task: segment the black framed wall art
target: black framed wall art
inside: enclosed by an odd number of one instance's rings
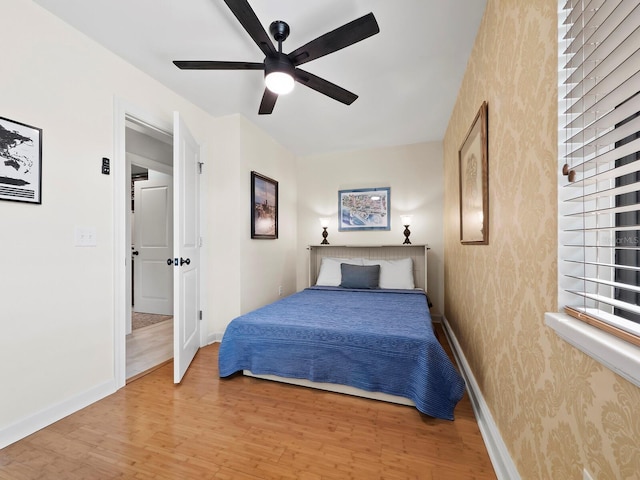
[[[42,129],[2,117],[0,117],[0,200],[5,200],[30,203],[41,204],[42,174]]]
[[[278,182],[270,178],[253,171],[251,173],[251,239],[278,239]]]

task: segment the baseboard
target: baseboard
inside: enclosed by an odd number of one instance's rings
[[[51,424],[100,400],[113,393],[117,390],[115,382],[111,380],[73,397],[20,420],[0,430],[0,449],[1,449],[26,437]]]
[[[520,476],[492,416],[468,363],[452,330],[445,316],[441,316],[445,334],[452,348],[453,354],[461,370],[462,375],[466,382],[472,406],[485,444],[498,480],[519,480]]]
[[[222,341],[223,333],[212,333],[207,336],[207,345],[209,345],[213,343],[220,342]]]

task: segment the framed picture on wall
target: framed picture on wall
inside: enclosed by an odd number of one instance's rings
[[[278,239],[278,182],[252,170],[251,175],[251,239]]]
[[[390,187],[382,187],[380,188],[369,188],[339,191],[339,231],[382,230],[390,230]]]
[[[460,203],[460,239],[462,244],[488,244],[489,211],[488,206],[488,146],[487,103],[483,102],[465,138],[459,151],[459,181]]]
[[[42,130],[7,118],[0,117],[0,200],[5,200],[37,204],[41,204],[42,172]]]

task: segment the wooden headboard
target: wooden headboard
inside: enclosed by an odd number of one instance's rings
[[[384,260],[392,260],[410,257],[413,261],[414,282],[416,287],[427,291],[427,252],[430,248],[425,245],[410,245],[365,246],[355,246],[320,245],[308,246],[309,256],[309,275],[308,286],[315,285],[320,267],[321,263],[323,257],[342,258],[362,258]]]

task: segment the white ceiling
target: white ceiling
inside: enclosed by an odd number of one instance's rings
[[[315,38],[372,11],[380,27],[380,33],[344,49],[305,64],[304,69],[359,95],[349,107],[299,84],[291,94],[279,97],[272,115],[257,115],[264,87],[262,71],[184,71],[174,66],[172,60],[220,60],[262,62],[264,56],[222,0],[34,0],[39,4],[134,65],[216,117],[240,113],[298,156],[334,151],[438,141],[443,138],[487,0],[248,0],[267,31],[272,20],[285,20],[290,26],[291,32],[282,49],[287,53]]]

